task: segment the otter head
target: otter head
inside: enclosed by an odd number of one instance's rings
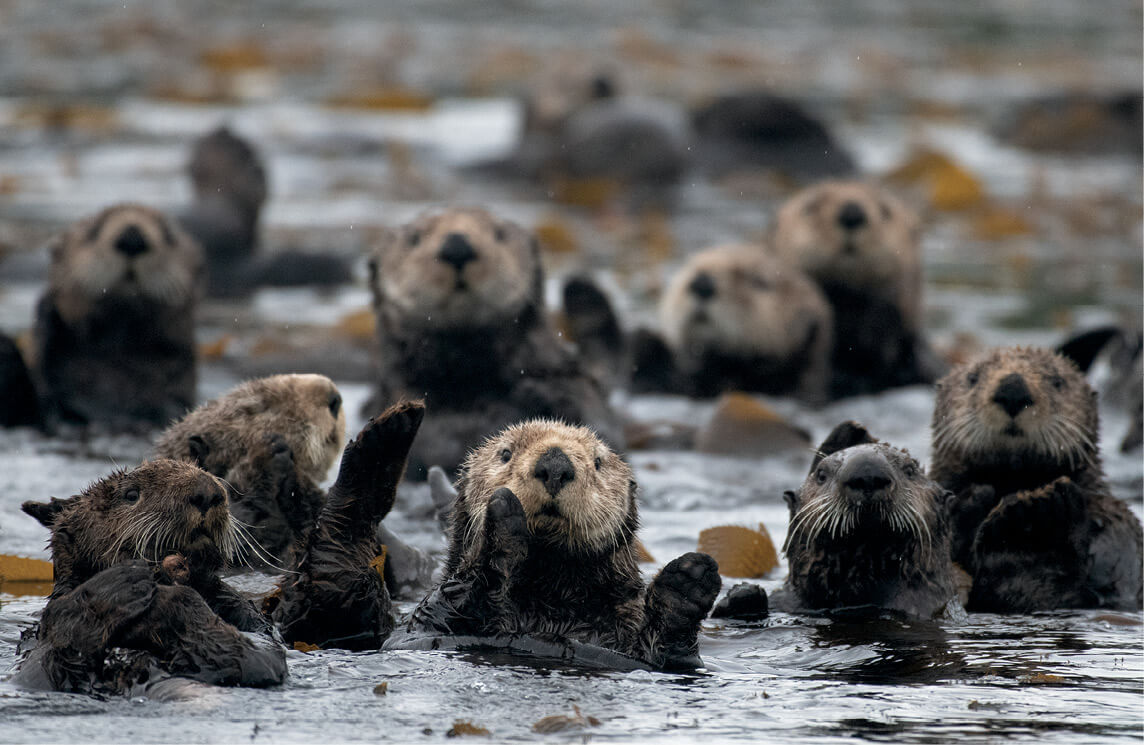
[[[370,262],[370,282],[376,309],[383,323],[408,328],[432,330],[461,329],[513,321],[523,313],[542,307],[543,278],[537,241],[524,228],[478,209],[452,209],[436,214],[425,215],[388,235],[375,250]]]
[[[835,283],[883,294],[890,293],[906,281],[914,281],[919,253],[919,220],[912,210],[888,192],[873,185],[860,182],[825,182],[802,191],[786,202],[778,211],[772,231],[772,248],[777,255],[792,266],[798,267],[820,283]]]
[[[940,518],[938,510],[944,490],[926,476],[917,463],[907,452],[877,441],[860,425],[848,422],[838,426],[818,450],[808,476],[797,492],[789,491],[784,494],[790,511],[790,524],[784,550],[790,558],[796,552],[811,551],[822,542],[839,540],[873,545],[891,540],[929,546],[935,538],[933,528]]]
[[[637,527],[636,487],[630,466],[588,429],[550,420],[531,420],[508,427],[473,451],[464,463],[458,486],[458,508],[466,517],[464,544],[470,547],[480,540],[488,501],[497,489],[507,486],[521,502],[531,535],[551,545],[571,552],[592,553],[611,550],[630,543]]]
[[[199,570],[218,571],[224,558],[238,558],[250,545],[241,527],[233,522],[229,513],[225,487],[219,479],[190,464],[166,459],[145,462],[135,469],[118,471],[92,484],[80,494],[64,500],[54,499],[48,503],[24,502],[22,509],[53,531],[51,541],[57,586],[66,591],[106,568],[133,558],[157,562],[172,554],[184,554]]]
[[[996,349],[957,367],[939,381],[932,425],[935,461],[962,463],[968,471],[977,468],[1043,472],[1046,479],[1098,464],[1098,423],[1097,395],[1074,364],[1057,353],[1045,349],[1012,347]]]
[[[596,61],[588,61],[582,56],[557,55],[552,64],[545,66],[531,81],[525,103],[525,131],[553,133],[558,132],[571,115],[593,102],[616,97],[620,87],[616,71],[609,65]]]
[[[289,444],[297,471],[317,483],[321,482],[338,457],[345,440],[346,419],[340,392],[330,378],[315,374],[286,374],[251,380],[241,384],[224,395],[201,406],[170,427],[161,437],[156,450],[162,456],[193,462],[214,474],[225,475],[251,448],[259,446],[266,435],[280,434]]]
[[[832,320],[828,304],[818,288],[800,272],[750,246],[728,246],[705,251],[692,257],[672,280],[661,304],[661,316],[667,339],[685,366],[710,354],[735,357],[787,359],[808,348],[820,349],[824,355],[831,343]]]
[[[200,138],[194,143],[188,167],[196,197],[200,200],[224,199],[240,208],[252,219],[256,218],[267,196],[267,186],[264,168],[256,151],[244,140],[236,136],[225,127],[219,127]]]
[[[186,305],[197,296],[202,278],[202,255],[198,244],[173,222],[157,210],[140,205],[122,204],[107,208],[95,216],[78,223],[51,245],[50,283],[54,291],[57,309],[65,321],[74,321],[84,316],[90,306],[103,302],[143,300],[155,304],[176,308]]]

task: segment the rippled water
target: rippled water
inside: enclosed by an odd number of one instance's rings
[[[26,332],[47,264],[35,245],[64,224],[115,199],[174,206],[190,198],[181,170],[188,140],[222,120],[255,137],[270,165],[273,196],[266,215],[267,249],[297,244],[358,258],[380,226],[399,222],[438,202],[482,203],[527,225],[558,217],[578,240],[579,252],[546,256],[553,298],[561,275],[583,267],[595,271],[631,322],[650,320],[657,288],[685,254],[716,242],[759,234],[779,194],[698,181],[683,184],[666,251],[650,249],[637,221],[563,208],[535,190],[477,180],[456,167],[505,151],[514,139],[520,113],[491,62],[500,53],[534,55],[556,45],[622,52],[637,87],[689,99],[735,82],[761,81],[804,96],[832,124],[865,170],[881,174],[919,143],[941,148],[980,177],[991,198],[1030,210],[1062,209],[1060,200],[1113,194],[1133,215],[1122,227],[1078,235],[1041,214],[1034,236],[992,241],[973,236],[964,215],[928,214],[925,246],[927,324],[940,346],[967,334],[981,344],[1055,343],[1070,329],[1141,314],[1140,159],[1035,156],[995,141],[989,128],[997,112],[1021,97],[1072,87],[1104,90],[1140,84],[1140,7],[1125,0],[1093,9],[1070,2],[914,3],[725,3],[715,12],[702,2],[534,3],[529,17],[519,3],[391,2],[386,11],[317,2],[135,5],[0,1],[0,330]],[[22,691],[0,681],[0,741],[241,741],[440,740],[459,719],[487,729],[497,739],[849,741],[1139,741],[1144,723],[1144,615],[1062,612],[1020,616],[973,615],[962,624],[840,623],[777,614],[761,624],[706,624],[700,643],[706,668],[693,675],[599,672],[525,661],[428,652],[291,652],[288,684],[268,691],[199,688],[185,701],[112,700]],[[780,546],[788,519],[780,493],[802,481],[810,453],[743,459],[652,451],[630,454],[641,486],[642,539],[660,563],[694,547],[699,530],[718,524],[765,525]],[[18,511],[22,500],[71,495],[112,468],[145,458],[149,444],[133,438],[64,441],[0,431],[0,552],[46,557],[44,529]],[[320,333],[369,302],[361,282],[334,292],[266,290],[247,303],[210,304],[200,316],[201,342],[233,337],[230,353],[204,363],[199,398],[216,396],[242,376],[249,351],[268,334]],[[820,439],[841,419],[853,418],[927,462],[932,393],[919,387],[812,409],[784,400],[767,403]],[[309,48],[320,61],[240,72],[225,92],[192,104],[188,91],[202,78],[201,50],[237,39],[259,39],[275,61],[282,49]],[[398,83],[434,93],[435,105],[417,114],[335,109],[322,103],[349,90]],[[1104,411],[1104,456],[1114,492],[1143,513],[1141,456],[1115,453],[1126,417],[1112,408]],[[18,633],[42,610],[43,599],[0,593],[0,676],[14,665]],[[405,486],[389,524],[419,546],[440,551],[444,543],[434,525],[410,517],[428,498],[423,486]],[[695,422],[711,414],[711,404],[618,395],[615,404],[631,417]],[[83,100],[96,118],[59,131],[40,127],[36,107],[65,98]],[[578,712],[599,722],[546,735],[531,730],[539,719]],[[354,415],[368,388],[347,371],[335,376]],[[731,53],[759,62],[752,76],[719,65]],[[954,117],[918,116],[921,101],[953,107]],[[394,143],[402,143],[418,179],[396,166]],[[771,590],[781,583],[785,565],[762,583]]]

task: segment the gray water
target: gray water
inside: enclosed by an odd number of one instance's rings
[[[506,55],[523,60],[574,47],[621,59],[635,90],[691,101],[731,84],[762,83],[799,96],[830,123],[867,173],[884,174],[918,143],[940,148],[981,179],[992,204],[1029,214],[1034,234],[1004,240],[975,237],[972,215],[926,211],[927,324],[937,346],[1057,343],[1071,330],[1141,314],[1141,162],[1130,156],[1070,158],[1024,152],[994,139],[991,124],[1017,100],[1064,89],[1110,90],[1142,85],[1139,3],[987,2],[721,3],[651,0],[628,3],[499,2],[285,3],[41,3],[0,0],[0,330],[26,334],[47,266],[39,245],[63,225],[114,200],[176,207],[191,196],[182,170],[188,140],[221,121],[256,139],[271,172],[272,198],[265,216],[265,249],[299,246],[357,259],[359,282],[334,291],[268,290],[243,303],[210,303],[200,313],[200,342],[229,341],[223,356],[203,361],[200,400],[222,393],[259,363],[259,341],[336,338],[328,329],[369,304],[359,259],[379,230],[440,203],[479,203],[530,226],[557,219],[574,234],[579,251],[545,256],[553,299],[562,275],[587,268],[607,286],[630,324],[651,322],[661,283],[687,254],[714,243],[757,236],[784,192],[772,184],[686,182],[670,217],[668,253],[652,249],[638,218],[563,207],[535,188],[477,180],[458,167],[507,151],[517,134],[520,74],[495,62]],[[273,691],[201,688],[181,701],[128,700],[21,691],[0,680],[0,742],[441,740],[459,719],[487,729],[497,740],[577,740],[946,741],[1139,741],[1144,725],[1144,614],[1091,611],[1011,616],[971,615],[966,623],[850,625],[777,614],[762,624],[706,624],[700,639],[705,668],[693,675],[599,672],[552,664],[426,652],[291,652],[288,684]],[[802,481],[810,452],[746,459],[654,451],[630,454],[641,488],[642,538],[659,565],[695,547],[700,529],[720,524],[765,525],[779,546],[788,522],[780,493]],[[148,441],[127,437],[67,442],[19,430],[0,432],[0,552],[47,558],[44,529],[19,511],[21,501],[73,494],[117,466],[132,466],[148,454]],[[913,388],[812,409],[774,398],[767,403],[818,438],[849,417],[928,462],[932,392]],[[1122,410],[1103,408],[1104,461],[1114,492],[1144,514],[1141,455],[1115,452],[1127,422]],[[324,104],[338,95],[398,85],[430,95],[434,105],[418,113],[335,108]],[[45,601],[0,590],[0,676],[16,664],[15,642]],[[422,486],[403,486],[390,526],[419,546],[439,552],[445,545],[434,524],[412,517],[429,498]],[[696,422],[710,415],[711,404],[618,394],[614,404],[631,418]],[[368,344],[346,340],[330,371],[355,415],[368,387],[342,360],[368,358]],[[271,63],[223,73],[203,61],[207,49],[252,41]],[[599,722],[546,735],[531,730],[537,720],[576,711]],[[47,127],[44,108],[64,102],[83,105],[68,127]],[[785,564],[761,583],[770,590],[781,584]],[[241,585],[254,591],[271,580],[245,577]],[[732,52],[750,63],[731,67],[721,60]],[[921,114],[939,103],[949,115]],[[322,362],[300,356],[300,370]]]

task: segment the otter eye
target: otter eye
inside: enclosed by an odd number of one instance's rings
[[[499,242],[504,242],[507,238],[507,233],[505,229],[501,226],[496,226],[494,233],[495,240]]]
[[[977,372],[972,372],[968,374],[966,379],[969,386],[975,386],[979,380],[979,376]]]
[[[1059,391],[1064,389],[1066,385],[1066,381],[1061,375],[1055,375],[1051,378],[1050,382],[1053,388]]]
[[[511,459],[512,455],[512,451],[506,448],[501,450],[499,454],[502,463],[507,463]]]
[[[828,477],[826,470],[822,468],[818,468],[815,474],[815,479],[818,484],[822,484],[826,482]]]
[[[130,503],[134,503],[138,501],[140,497],[140,491],[136,488],[132,487],[125,492],[122,497],[125,502]]]
[[[334,392],[330,394],[328,402],[328,407],[331,414],[336,418],[338,415],[341,408],[342,399],[339,393]]]
[[[421,239],[421,235],[420,231],[414,230],[409,236],[408,241],[411,246],[416,246],[420,243]]]
[[[749,283],[754,290],[765,291],[770,289],[770,283],[761,276],[753,275],[749,277]]]
[[[601,469],[602,465],[602,458],[600,457],[596,457],[594,463],[595,468],[597,471]]]

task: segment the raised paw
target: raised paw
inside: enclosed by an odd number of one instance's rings
[[[1036,490],[1025,491],[1005,496],[986,517],[977,533],[977,549],[992,547],[1011,549],[1015,547],[1052,549],[1068,538],[1084,521],[1086,502],[1084,493],[1067,477],[1062,477],[1051,483]]]
[[[707,554],[690,552],[675,559],[666,565],[653,581],[653,594],[661,614],[673,624],[694,624],[706,617],[712,606],[721,586],[717,562]]]
[[[748,583],[740,583],[732,587],[728,592],[715,606],[711,612],[711,618],[728,618],[744,620],[760,620],[767,617],[769,612],[768,598],[765,589],[760,585]]]
[[[498,540],[521,536],[527,537],[528,533],[527,522],[522,505],[519,500],[510,489],[503,487],[496,490],[490,498],[486,511],[486,532],[492,537]]]
[[[396,404],[368,422],[354,439],[348,443],[343,453],[337,478],[329,494],[328,504],[332,510],[347,513],[347,517],[373,524],[382,519],[391,509],[396,496],[396,488],[404,472],[410,448],[423,419],[425,407],[421,401],[408,401]]]

